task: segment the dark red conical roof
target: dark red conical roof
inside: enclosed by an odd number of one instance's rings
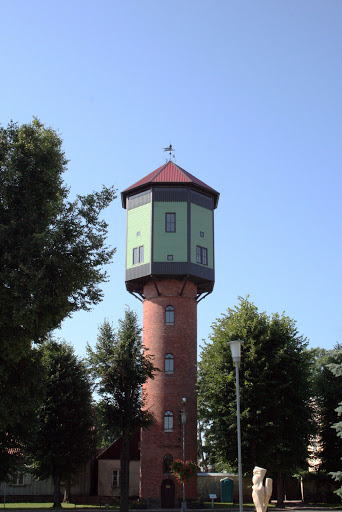
[[[217,206],[219,193],[191,174],[173,162],[169,160],[168,162],[126,189],[121,193],[122,197],[122,204],[124,208],[126,196],[136,190],[137,194],[140,189],[143,189],[150,184],[164,185],[181,184],[193,184],[197,188],[201,189],[205,192],[206,191],[215,197],[215,209]]]

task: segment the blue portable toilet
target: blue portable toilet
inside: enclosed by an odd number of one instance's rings
[[[226,503],[233,503],[234,489],[234,484],[233,480],[228,478],[225,478],[220,480],[220,484],[221,502]]]

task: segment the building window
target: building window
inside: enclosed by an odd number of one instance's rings
[[[204,237],[204,232],[202,231],[200,231],[200,237]]]
[[[173,306],[170,306],[170,305],[166,307],[165,312],[165,324],[174,324],[174,310]]]
[[[170,411],[166,411],[164,415],[164,431],[167,432],[173,432],[173,413]]]
[[[120,484],[120,471],[118,470],[113,470],[112,475],[112,487],[115,488],[119,488]]]
[[[169,374],[174,372],[174,358],[173,354],[169,354],[171,353],[165,355],[164,363],[164,367],[165,373],[169,373]]]
[[[12,478],[9,484],[9,485],[20,486],[24,485],[24,475],[23,471],[12,476]]]
[[[172,455],[168,454],[164,456],[163,461],[163,474],[170,474],[171,472],[170,467],[173,462],[173,458]]]
[[[176,214],[174,213],[166,213],[165,216],[165,231],[168,232],[176,232]]]
[[[204,265],[208,265],[208,261],[207,248],[205,248],[200,246],[196,246],[196,262],[201,264]]]
[[[141,232],[139,231],[138,231],[136,236],[139,237],[141,236]]]
[[[143,263],[144,261],[144,246],[140,246],[140,247],[133,248],[133,265],[135,265],[139,263]]]
[[[167,260],[169,261],[173,261],[173,255],[167,255]]]

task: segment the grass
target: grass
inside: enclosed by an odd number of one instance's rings
[[[21,502],[15,503],[6,503],[4,508],[0,501],[0,512],[1,512],[1,509],[22,509],[26,510],[33,509],[51,509],[53,504],[52,502],[38,503]],[[75,507],[75,503],[62,503],[62,509],[88,509],[99,509],[104,511],[107,510],[104,506],[100,507],[99,505],[89,505],[77,504]],[[313,506],[318,508],[323,507],[329,510],[342,510],[342,504],[333,504],[319,503],[311,504],[307,503],[308,506]],[[218,510],[221,509],[238,509],[238,504],[214,502],[214,509]],[[119,510],[119,505],[118,504],[114,505],[110,505],[109,509],[115,510]],[[244,507],[254,508],[254,503],[244,503]],[[208,509],[211,509],[211,502],[204,502]],[[270,503],[268,508],[275,508],[275,503]],[[196,512],[195,510],[192,512]]]
[[[214,509],[226,509],[239,508],[239,503],[237,502],[234,503],[214,502]],[[244,501],[243,506],[246,507],[251,508],[255,508],[254,503],[245,503]],[[211,501],[210,502],[208,501],[209,502],[204,502],[204,503],[209,510],[212,506]],[[274,508],[275,504],[274,503],[270,503],[268,507],[269,508]]]
[[[53,504],[52,502],[38,503],[34,503],[25,502],[21,503],[6,503],[5,508],[8,509],[48,509],[52,508]],[[93,509],[100,509],[99,505],[88,505],[78,504],[76,505],[72,503],[62,503],[62,509],[88,508]],[[108,508],[113,509],[119,509],[119,505],[112,505]],[[104,509],[106,508],[103,505],[101,508]],[[0,511],[2,507],[3,508],[0,503]]]

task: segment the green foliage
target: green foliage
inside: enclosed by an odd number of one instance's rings
[[[20,360],[20,370],[13,361],[9,361],[6,366],[4,362],[3,368],[7,370],[0,375],[0,418],[8,418],[6,429],[0,431],[0,481],[9,481],[12,475],[16,473],[18,463],[21,464],[21,458],[22,447],[27,441],[29,437],[29,431],[35,420],[35,412],[40,402],[43,383],[42,378],[41,355],[37,348],[33,348],[25,351]]]
[[[87,349],[89,365],[93,375],[97,380],[97,390],[102,399],[102,413],[107,420],[108,427],[122,435],[125,430],[132,434],[141,427],[149,425],[151,421],[151,414],[144,409],[144,397],[142,391],[142,386],[148,378],[154,378],[155,369],[152,362],[152,356],[142,351],[141,329],[138,325],[136,313],[127,309],[123,320],[119,320],[119,327],[116,331],[106,319],[100,327],[96,345],[94,351],[88,344]]]
[[[210,463],[222,465],[227,464],[235,470],[237,469],[237,442],[235,373],[230,348],[226,343],[231,340],[240,339],[244,341],[240,371],[240,386],[242,449],[242,460],[245,473],[250,472],[255,465],[268,468],[269,474],[289,472],[306,465],[308,440],[311,432],[311,410],[309,402],[311,392],[309,384],[310,368],[312,360],[311,354],[306,350],[307,342],[298,332],[294,321],[285,315],[274,314],[270,316],[259,312],[256,306],[247,299],[240,298],[239,305],[231,309],[213,324],[209,343],[204,346],[199,371],[198,391],[199,395],[199,416],[206,426],[206,441]]]
[[[157,369],[153,366],[152,357],[142,347],[141,329],[138,325],[137,316],[133,311],[127,309],[123,320],[119,320],[119,326],[116,331],[107,320],[101,325],[98,336],[95,351],[87,344],[89,366],[97,383],[97,389],[101,399],[101,409],[107,430],[114,435],[119,434],[122,438],[121,467],[120,502],[120,510],[124,512],[128,511],[129,473],[129,442],[131,437],[136,430],[151,424],[153,418],[150,412],[144,408],[145,404],[145,398],[141,387],[149,378],[153,378]]]
[[[44,338],[48,332],[59,326],[64,318],[81,309],[87,309],[101,300],[102,293],[98,285],[107,278],[102,266],[110,261],[114,252],[105,245],[108,224],[99,218],[100,213],[115,197],[114,189],[103,188],[102,192],[79,197],[73,202],[67,201],[68,191],[62,180],[62,175],[66,168],[67,161],[61,147],[62,141],[52,129],[47,129],[36,119],[30,124],[19,127],[13,123],[6,129],[0,128],[0,245],[1,279],[2,283],[0,295],[1,315],[0,333],[2,348],[7,347],[8,357],[14,359],[20,357],[21,349],[19,341],[37,341]]]
[[[342,362],[342,354],[341,345],[337,344],[334,350],[323,352],[316,360],[315,365],[317,369],[314,382],[315,386],[315,400],[318,410],[318,419],[319,435],[321,439],[322,449],[319,455],[322,461],[319,469],[326,472],[336,471],[340,468],[342,453],[342,439],[336,436],[336,432],[333,431],[333,426],[336,422],[336,408],[339,402],[342,402],[342,388],[340,380],[332,373],[331,369],[336,368],[338,369]]]
[[[20,126],[11,122],[7,128],[0,127],[0,390],[1,394],[0,417],[0,430],[3,440],[0,447],[1,460],[8,458],[6,466],[10,465],[8,450],[14,442],[19,442],[20,428],[32,408],[36,392],[34,388],[37,374],[31,355],[31,344],[46,339],[50,331],[59,326],[64,318],[79,310],[87,310],[102,299],[101,283],[106,280],[106,272],[102,270],[103,265],[110,262],[115,251],[106,245],[107,225],[100,217],[102,211],[115,197],[114,189],[104,187],[102,191],[79,197],[74,201],[68,201],[68,190],[63,182],[62,175],[66,171],[67,160],[62,149],[62,141],[55,131],[34,119],[32,123]],[[20,378],[25,374],[26,383]]]
[[[95,430],[96,448],[104,448],[110,446],[114,441],[120,437],[120,433],[119,429],[112,425],[108,426],[107,415],[107,407],[105,402],[101,400],[94,405],[95,419]]]
[[[44,374],[44,392],[40,406],[37,412],[37,420],[34,428],[27,443],[27,450],[32,460],[32,470],[34,475],[41,480],[50,477],[60,480],[70,481],[71,477],[82,469],[82,464],[88,461],[95,448],[94,443],[93,427],[94,423],[91,392],[91,385],[87,369],[84,363],[76,357],[72,347],[64,342],[58,342],[51,340],[43,345],[41,349]]]
[[[341,347],[339,344],[337,349],[334,354],[336,360],[332,363],[328,364],[329,368],[337,380],[341,389],[341,383],[340,378],[342,375],[342,352]],[[341,446],[342,430],[342,421],[339,421],[333,425],[339,440],[339,447]],[[338,470],[331,472],[332,477],[337,481],[342,482],[342,470]],[[342,402],[340,402],[338,407],[334,410],[337,412],[338,417],[342,417]],[[342,500],[342,486],[335,492]],[[341,455],[341,448],[338,453]],[[340,465],[342,460],[340,459]]]

